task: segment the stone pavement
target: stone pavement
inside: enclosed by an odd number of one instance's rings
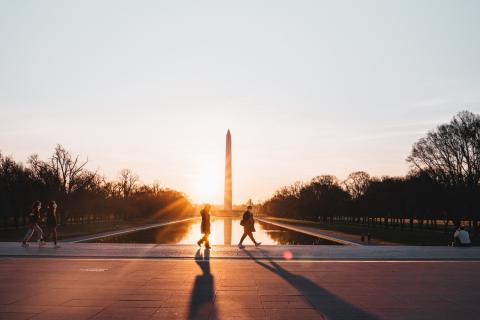
[[[296,319],[354,319],[358,320],[397,319],[423,320],[428,319],[476,319],[480,311],[479,301],[480,297],[478,272],[480,265],[479,261],[431,261],[427,262],[371,261],[281,261],[251,258],[247,260],[210,259],[205,252],[198,250],[191,259],[74,259],[52,258],[0,258],[0,319],[46,319],[50,320],[63,319],[75,320],[86,319]]]
[[[331,245],[322,246],[302,245],[263,245],[258,248],[247,246],[247,250],[242,250],[235,246],[228,246],[222,245],[213,247],[210,254],[212,259],[249,259],[253,256],[258,259],[303,259],[326,260],[476,260],[480,260],[480,247],[463,248],[459,247],[419,246],[353,246]],[[55,250],[52,246],[40,248],[34,243],[28,248],[21,248],[20,243],[8,242],[0,242],[0,256],[55,257],[98,258],[175,258],[192,259],[198,247],[194,245],[131,244],[99,243],[60,243],[61,248]]]

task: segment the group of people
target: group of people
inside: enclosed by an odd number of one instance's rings
[[[55,201],[52,200],[48,202],[46,210],[43,212],[41,211],[42,205],[40,201],[35,201],[32,206],[32,210],[28,216],[28,230],[22,242],[22,247],[27,247],[30,245],[28,243],[32,237],[34,233],[37,233],[37,240],[40,246],[46,246],[46,239],[53,235],[54,248],[59,248],[57,241],[57,228],[58,224],[57,213],[57,205]],[[40,224],[44,224],[47,231],[45,235]]]
[[[240,222],[244,229],[244,232],[237,247],[244,249],[243,242],[247,236],[251,239],[255,246],[258,246],[262,243],[256,241],[252,233],[255,232],[255,223],[252,211],[252,206],[248,206],[246,211],[244,213]],[[207,203],[200,212],[202,220],[201,223],[201,232],[204,236],[197,242],[198,246],[205,245],[205,248],[210,249],[211,247],[209,242],[210,228],[210,212],[211,206]]]

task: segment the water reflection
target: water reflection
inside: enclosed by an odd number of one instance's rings
[[[200,220],[194,220],[165,226],[153,229],[95,240],[94,242],[117,243],[146,243],[169,244],[195,244],[202,235],[200,231]],[[265,245],[285,245],[292,244],[315,245],[331,245],[336,243],[285,229],[275,226],[269,224],[256,222],[255,227],[257,231],[253,234],[257,240]],[[240,224],[240,218],[221,217],[212,217],[211,225],[210,244],[215,245],[226,245],[237,244],[243,233],[243,228]],[[246,245],[252,245],[251,241],[247,238],[244,243]]]
[[[272,240],[278,244],[301,245],[306,245],[304,244],[313,245],[339,245],[331,241],[320,238],[315,237],[300,233],[291,231],[287,231],[280,227],[264,223],[259,223],[264,229],[264,230]]]
[[[188,223],[178,223],[164,226],[158,228],[145,230],[127,234],[115,236],[111,236],[95,240],[88,242],[113,243],[146,243],[169,244],[176,244],[186,237],[191,227],[192,226]]]
[[[224,244],[227,245],[231,245],[232,243],[232,218],[226,217],[224,219],[223,217],[224,223]]]

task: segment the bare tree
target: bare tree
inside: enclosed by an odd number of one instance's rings
[[[106,178],[103,178],[102,184],[105,194],[107,198],[113,198],[113,199],[122,197],[121,196],[120,189],[118,183],[107,181]]]
[[[151,190],[152,194],[154,194],[156,196],[160,194],[162,190],[162,188],[159,181],[157,180],[155,180],[152,185]]]
[[[359,171],[349,174],[348,178],[342,183],[347,191],[351,195],[354,200],[358,199],[364,195],[369,186],[371,182],[371,178],[369,174],[363,171]]]
[[[87,177],[84,167],[88,163],[88,159],[81,162],[79,160],[79,156],[74,157],[64,148],[60,145],[57,145],[51,158],[50,159],[50,167],[57,177],[61,187],[61,191],[67,196],[72,193],[75,189],[80,188],[82,185],[90,183],[95,177],[95,175],[90,175]]]
[[[139,176],[131,171],[130,169],[122,169],[119,173],[118,180],[119,178],[118,185],[119,189],[124,198],[128,198],[133,194],[137,187],[137,185],[139,181]]]
[[[467,217],[473,219],[474,230],[477,234],[478,208],[478,199],[480,195],[480,115],[467,111],[462,111],[453,118],[450,123],[441,125],[414,144],[411,153],[407,160],[412,166],[412,171],[425,173],[448,189],[449,201],[447,210],[454,220],[455,224],[459,224],[462,218]]]
[[[467,111],[462,111],[455,116],[450,123],[442,125],[431,131],[424,137],[414,144],[410,155],[406,160],[411,164],[414,171],[422,171],[427,173],[438,181],[449,186],[455,186],[462,185],[467,187],[478,186],[480,179],[480,116]]]
[[[37,154],[34,154],[29,157],[27,162],[29,165],[32,173],[34,177],[46,187],[55,190],[58,194],[61,190],[60,184],[61,186],[60,178],[47,162],[40,160]]]

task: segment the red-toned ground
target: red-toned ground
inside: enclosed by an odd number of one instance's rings
[[[480,313],[480,294],[478,273],[480,262],[457,261],[399,262],[378,261],[370,262],[354,261],[350,262],[308,261],[242,260],[214,259],[208,260],[199,252],[196,260],[169,260],[127,259],[123,260],[43,258],[1,258],[0,263],[0,319],[226,319],[462,319],[476,319]]]

